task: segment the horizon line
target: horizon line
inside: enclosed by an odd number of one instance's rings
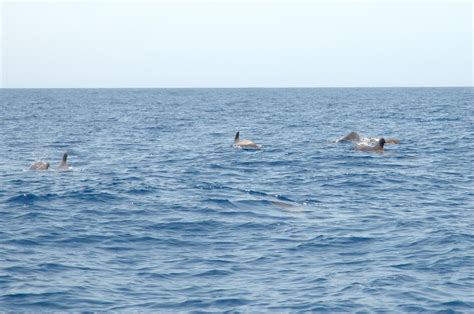
[[[297,86],[293,87],[289,86],[281,86],[277,87],[271,86],[266,86],[248,87],[244,86],[240,87],[235,86],[221,87],[211,87],[213,86],[205,87],[144,87],[0,87],[0,91],[2,89],[329,89],[333,88],[346,89],[369,88],[473,88],[474,85],[446,86],[438,85],[431,86]]]

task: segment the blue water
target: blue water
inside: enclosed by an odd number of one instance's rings
[[[335,312],[378,311],[399,312],[474,312],[474,123],[473,88],[412,88],[336,89],[114,89],[0,90],[0,309],[8,311],[188,311],[221,312],[320,311]],[[352,145],[332,142],[353,130],[368,135],[400,138],[401,145],[387,145],[383,155],[355,151]],[[248,151],[232,148],[234,132],[263,145],[263,150]],[[40,159],[52,163],[49,171],[29,171],[30,164]],[[72,171],[57,171],[62,154],[67,151]]]

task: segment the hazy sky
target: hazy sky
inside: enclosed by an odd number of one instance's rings
[[[366,1],[236,0],[206,1],[202,0],[144,1],[36,1],[0,0],[1,36],[0,57],[1,87],[316,87],[349,86],[473,86],[473,1]]]

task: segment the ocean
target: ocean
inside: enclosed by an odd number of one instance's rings
[[[421,312],[474,313],[474,111],[472,87],[460,88],[340,88],[288,89],[0,89],[0,311],[243,312]],[[400,145],[386,145],[384,154],[356,151],[353,144],[334,142],[352,130],[368,136],[400,139]],[[260,150],[238,149],[232,146],[235,133],[262,145]],[[52,164],[47,171],[29,171],[30,164],[41,159]],[[57,170],[63,153],[68,152],[70,171]]]

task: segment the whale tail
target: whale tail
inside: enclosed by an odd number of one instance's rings
[[[236,131],[238,132],[236,133],[234,139],[234,143],[240,142],[239,141],[240,131]]]

